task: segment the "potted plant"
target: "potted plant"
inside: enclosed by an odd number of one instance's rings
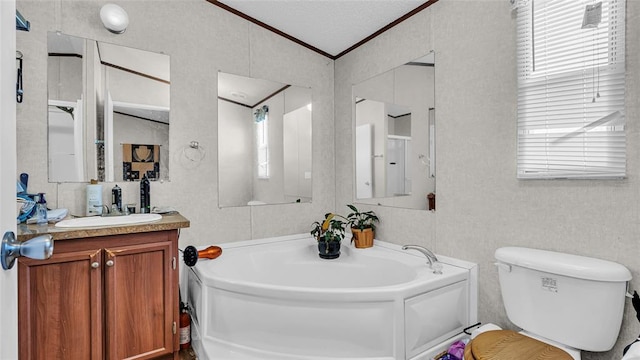
[[[323,222],[316,221],[312,225],[311,235],[315,237],[318,243],[319,256],[324,259],[334,259],[339,257],[340,253],[340,248],[341,242],[345,235],[345,231],[347,223],[344,217],[331,213],[326,213]]]
[[[353,211],[346,216],[353,235],[352,240],[355,244],[356,248],[367,248],[373,246],[373,240],[375,236],[375,223],[380,221],[379,219],[373,211],[360,212],[354,205],[346,205]]]

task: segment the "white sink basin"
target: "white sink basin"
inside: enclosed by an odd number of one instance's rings
[[[98,227],[103,226],[138,224],[154,222],[159,220],[163,217],[159,214],[132,214],[125,216],[98,217],[100,216],[77,218],[69,219],[61,221],[55,224],[55,227],[64,228]]]

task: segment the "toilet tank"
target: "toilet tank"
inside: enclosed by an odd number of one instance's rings
[[[627,288],[627,282],[631,280],[631,274],[627,268],[617,263],[593,258],[542,250],[514,247],[504,247],[496,250],[495,255],[497,262],[501,291],[507,315],[511,322],[526,331],[577,349],[589,351],[608,351],[614,346],[620,330]]]

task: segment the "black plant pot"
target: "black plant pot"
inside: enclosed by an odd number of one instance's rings
[[[340,248],[341,242],[326,242],[322,240],[318,242],[319,257],[323,259],[337,259],[340,255]]]

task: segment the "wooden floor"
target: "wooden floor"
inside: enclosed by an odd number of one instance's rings
[[[180,351],[179,353],[180,357],[180,360],[196,360],[197,358],[194,352],[193,353],[193,349],[189,348],[190,349],[185,349]]]

